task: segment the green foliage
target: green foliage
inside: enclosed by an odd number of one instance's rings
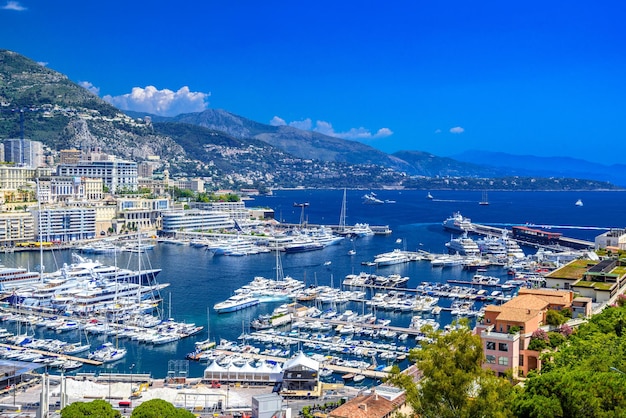
[[[626,393],[623,389],[626,385],[626,376],[618,373],[599,373],[591,371],[574,371],[556,370],[527,380],[523,392],[513,401],[513,411],[517,417],[622,417],[626,412]]]
[[[103,400],[94,400],[90,402],[75,402],[65,407],[61,412],[61,418],[81,418],[85,417],[102,418],[116,418],[121,417],[121,413],[118,411],[113,409],[110,403]]]
[[[537,351],[541,351],[546,348],[548,346],[547,342],[542,339],[536,338],[531,338],[531,339],[528,345],[528,349],[531,350]]]
[[[615,417],[626,416],[626,374],[611,369],[622,370],[626,369],[626,338],[620,325],[626,317],[626,307],[612,307],[605,309],[602,313],[591,318],[589,322],[580,326],[576,333],[572,333],[566,343],[562,343],[563,333],[549,333],[551,346],[555,340],[561,341],[559,349],[544,358],[541,374],[529,373],[523,389],[519,390],[513,402],[513,410],[518,417]]]
[[[389,381],[407,391],[407,400],[420,417],[466,417],[481,416],[504,417],[509,415],[507,400],[512,387],[506,379],[495,377],[492,372],[482,368],[483,352],[479,336],[473,334],[466,323],[445,334],[441,330],[427,332],[430,341],[423,343],[422,349],[411,351],[410,357],[424,376],[417,386],[407,375],[399,373],[398,369],[392,370]]]
[[[546,316],[546,323],[552,326],[558,326],[566,322],[567,318],[560,312],[559,311],[551,309],[547,311]]]
[[[141,404],[134,409],[131,415],[131,418],[195,418],[194,414],[186,410],[180,408],[176,408],[170,403],[161,399],[152,399]]]
[[[565,342],[566,338],[566,337],[559,332],[550,332],[548,333],[549,339],[549,344],[551,348],[556,348],[560,346],[561,344]]]
[[[519,326],[514,326],[509,329],[508,334],[509,334],[513,335],[518,333],[519,331],[520,333],[521,327]]]

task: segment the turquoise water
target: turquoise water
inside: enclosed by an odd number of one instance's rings
[[[426,199],[427,191],[376,191],[379,198],[397,202],[380,205],[363,205],[360,197],[367,191],[347,191],[347,224],[365,222],[374,225],[389,225],[393,231],[391,235],[362,238],[308,253],[281,254],[284,274],[314,284],[339,286],[345,275],[371,269],[361,265],[361,261],[370,261],[377,254],[397,248],[443,252],[450,235],[441,228],[442,221],[457,210],[477,223],[504,225],[529,223],[553,226],[552,230],[577,238],[591,240],[607,227],[623,227],[625,223],[626,194],[619,192],[489,192],[489,206],[477,205],[482,198],[481,192],[431,191],[435,199],[431,201]],[[159,282],[171,284],[162,294],[165,300],[164,313],[178,321],[192,322],[205,326],[205,330],[195,337],[156,347],[135,342],[119,341],[129,350],[126,358],[109,366],[114,372],[128,372],[131,364],[135,364],[133,372],[150,373],[156,378],[166,377],[169,360],[184,360],[186,353],[193,350],[194,341],[207,338],[207,309],[230,296],[234,290],[250,281],[256,276],[275,277],[275,255],[271,253],[240,257],[211,256],[203,249],[159,243],[148,255],[150,259],[143,259],[142,265],[163,269],[158,278]],[[246,206],[265,206],[275,209],[276,217],[290,223],[299,223],[302,210],[292,204],[308,202],[304,217],[312,224],[335,225],[339,223],[343,190],[294,191],[276,191],[272,197],[259,197]],[[251,319],[262,313],[271,312],[278,303],[265,303],[239,312],[219,315],[211,312],[209,332],[213,338],[236,339]],[[408,287],[414,287],[422,281],[444,282],[450,279],[469,279],[472,274],[458,269],[434,269],[427,263],[416,262],[382,268],[380,274],[398,273],[411,278]],[[2,264],[9,266],[21,266],[36,269],[39,264],[39,253],[15,253],[2,255]],[[45,271],[52,271],[71,261],[71,253],[65,251],[44,254]],[[393,325],[408,325],[411,314],[378,313],[392,320]],[[136,256],[125,253],[117,258],[118,265],[137,268]],[[190,362],[189,376],[201,377],[205,364]],[[78,341],[78,333],[45,335]],[[105,263],[115,263],[113,256],[93,256]],[[493,269],[488,274],[504,277],[505,271]],[[92,337],[93,347],[104,341],[104,337]],[[581,208],[574,205],[579,197],[585,203]],[[346,253],[354,247],[357,253],[354,257]],[[349,305],[344,307],[359,311],[362,307]],[[78,371],[92,371],[88,366]],[[398,238],[402,238],[402,244],[395,243]],[[443,315],[443,322],[451,319]],[[331,260],[329,267],[323,264]]]

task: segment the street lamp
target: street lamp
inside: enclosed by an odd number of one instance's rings
[[[610,366],[609,369],[616,372],[621,373],[619,374],[626,374],[626,373],[624,373],[624,372],[620,370],[615,367]]]
[[[134,362],[129,368],[130,372],[130,395],[129,399],[130,407],[132,408],[133,389],[133,376],[132,372],[135,366]]]

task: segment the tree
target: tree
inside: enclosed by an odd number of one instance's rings
[[[558,326],[566,322],[568,320],[567,319],[564,315],[559,312],[551,309],[547,311],[546,316],[546,323],[553,326]]]
[[[423,374],[423,378],[417,384],[406,375],[399,373],[399,369],[394,369],[390,376],[390,382],[406,390],[408,400],[418,417],[502,417],[511,416],[507,401],[512,389],[508,380],[494,376],[492,371],[482,368],[483,352],[480,337],[472,333],[466,321],[447,333],[440,331],[426,331],[429,339],[422,343],[422,348],[411,351],[410,358]]]
[[[195,415],[189,411],[180,408],[176,408],[170,403],[161,399],[152,399],[141,404],[134,409],[131,415],[131,418],[195,418]]]
[[[96,400],[89,402],[75,402],[65,407],[61,412],[61,418],[82,418],[87,416],[97,418],[117,418],[121,417],[121,413],[113,409],[110,403],[103,400]]]

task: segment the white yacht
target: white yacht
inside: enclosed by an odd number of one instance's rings
[[[401,250],[396,249],[391,252],[386,253],[377,255],[374,260],[374,263],[379,267],[387,266],[397,264],[405,263],[410,261],[408,256]]]
[[[260,300],[258,298],[248,294],[235,294],[226,300],[215,304],[213,308],[216,312],[221,313],[233,312],[239,310],[252,306],[259,304]]]
[[[385,202],[377,197],[377,195],[373,192],[371,192],[364,195],[363,194],[362,200],[364,204],[377,205],[384,204]]]
[[[449,253],[453,254],[457,253],[461,255],[475,256],[480,254],[480,249],[474,240],[467,235],[467,232],[464,232],[460,237],[456,238],[452,238],[449,242],[445,244],[448,249]]]
[[[456,232],[468,232],[473,230],[473,226],[470,218],[465,217],[460,214],[460,212],[455,212],[452,216],[443,221],[443,225],[444,229]]]

